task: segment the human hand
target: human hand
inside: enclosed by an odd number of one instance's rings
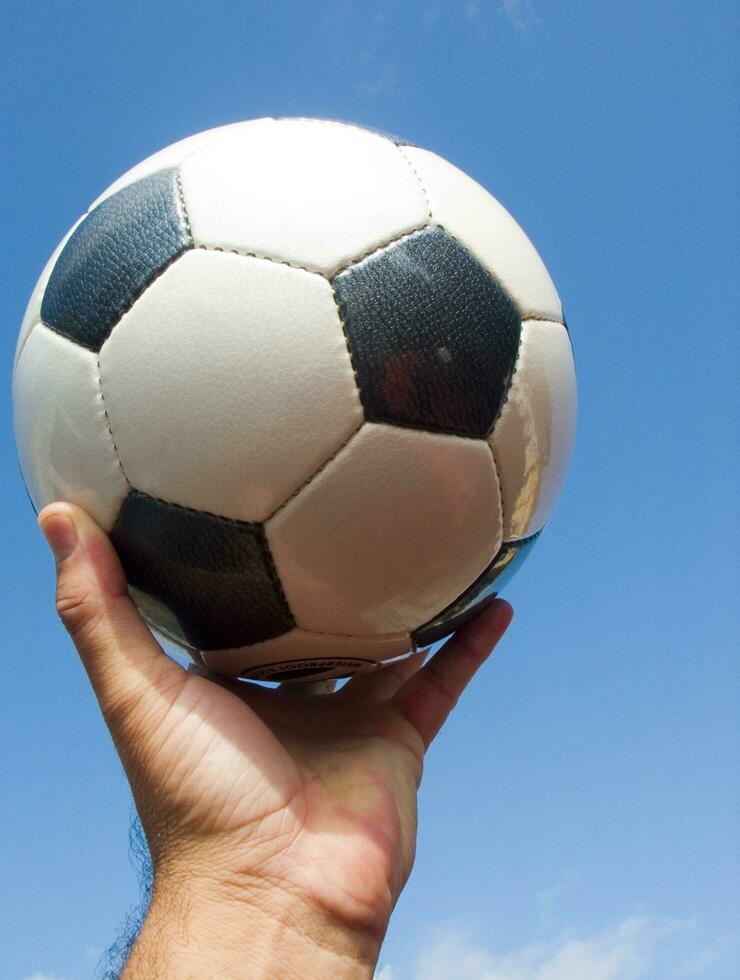
[[[393,907],[413,865],[416,831],[416,800],[424,753],[464,688],[511,621],[511,607],[498,599],[422,667],[423,653],[371,674],[355,676],[339,692],[298,698],[280,690],[185,670],[162,652],[127,594],[125,577],[109,539],[85,512],[69,504],[53,504],[43,510],[38,521],[57,558],[57,609],[75,643],[128,776],[153,860],[154,886],[150,910],[123,974],[127,980],[194,977],[242,978],[371,977]]]

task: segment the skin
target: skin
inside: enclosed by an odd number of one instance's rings
[[[154,874],[153,896],[147,918],[122,975],[125,980],[236,978],[372,977],[389,918],[413,865],[417,822],[416,800],[425,752],[470,679],[507,628],[513,614],[507,603],[496,600],[425,665],[419,654],[386,669],[352,679],[337,693],[298,696],[295,689],[269,689],[183,668],[162,652],[127,594],[124,574],[107,536],[85,512],[71,505],[56,503],[42,510],[38,521],[57,561],[57,609],[77,648],[126,771],[151,852]]]

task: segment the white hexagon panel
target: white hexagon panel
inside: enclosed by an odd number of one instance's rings
[[[502,540],[499,488],[490,448],[482,441],[368,422],[322,471],[265,524],[266,537],[284,594],[298,626],[314,632],[350,635],[371,635],[408,631],[424,623],[474,581],[498,551]]]
[[[332,276],[343,265],[403,234],[424,226],[430,217],[419,181],[400,150],[392,141],[367,130],[331,122],[287,118],[259,128],[235,127],[188,158],[181,167],[182,186],[195,243],[269,256]]]
[[[329,283],[318,275],[267,260],[218,251],[195,249],[185,252],[158,277],[120,321],[100,350],[101,379],[108,413],[124,470],[133,486],[149,495],[186,507],[244,521],[263,521],[315,472],[362,423],[363,416],[340,320]]]

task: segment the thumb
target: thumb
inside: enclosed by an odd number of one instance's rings
[[[56,606],[61,619],[75,644],[104,714],[110,721],[120,714],[127,715],[156,691],[181,684],[186,672],[167,656],[153,637],[128,594],[125,575],[113,546],[104,532],[82,509],[67,503],[53,503],[42,510],[37,521],[55,557],[57,571]]]

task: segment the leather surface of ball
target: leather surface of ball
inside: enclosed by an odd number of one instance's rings
[[[496,595],[530,551],[553,511],[566,471],[575,429],[576,391],[572,350],[558,295],[540,257],[516,222],[487,191],[439,155],[382,134],[345,123],[306,119],[259,119],[201,133],[164,149],[128,172],[98,198],[56,249],[32,294],[20,332],[13,374],[15,430],[22,471],[35,509],[61,499],[83,506],[111,536],[126,571],[132,595],[149,624],[217,672],[260,679],[313,680],[370,670],[450,634]]]

